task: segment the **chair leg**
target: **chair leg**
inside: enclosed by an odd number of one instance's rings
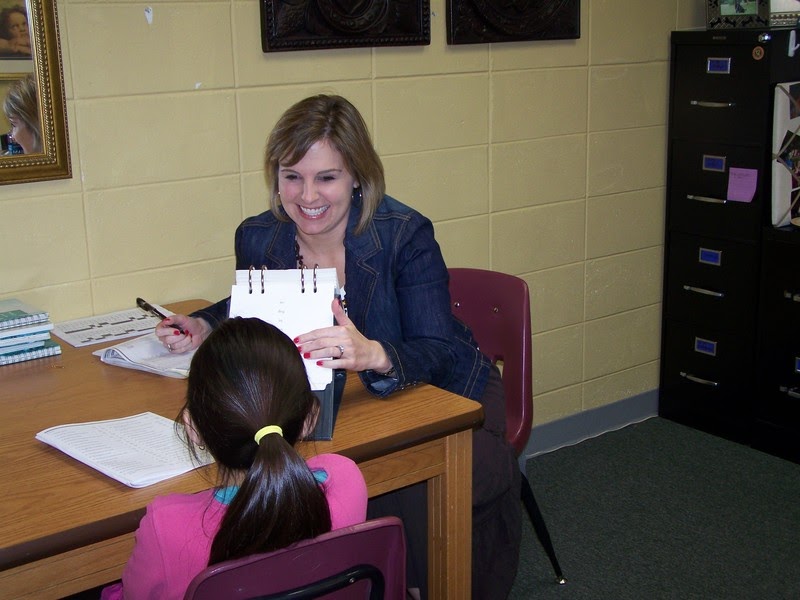
[[[521,481],[521,495],[523,503],[530,518],[537,536],[550,561],[556,575],[556,580],[558,584],[565,584],[566,580],[564,577],[560,566],[546,525],[533,493],[530,483],[525,473],[523,471]]]

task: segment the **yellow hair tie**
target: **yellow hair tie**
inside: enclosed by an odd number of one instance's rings
[[[272,433],[276,433],[281,436],[283,435],[281,427],[276,425],[268,425],[258,430],[254,435],[254,439],[257,444],[260,444],[261,439],[265,436]]]

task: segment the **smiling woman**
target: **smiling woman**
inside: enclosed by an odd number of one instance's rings
[[[0,79],[4,109],[8,122],[0,133],[7,134],[23,147],[23,153],[0,155],[0,184],[19,183],[71,177],[71,170],[64,103],[64,91],[57,14],[54,0],[29,0],[26,7],[23,0],[0,0]],[[31,96],[35,96],[35,103],[29,104]],[[16,50],[12,56],[8,54],[12,47]]]

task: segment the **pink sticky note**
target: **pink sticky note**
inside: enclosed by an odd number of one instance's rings
[[[750,202],[753,200],[756,190],[758,175],[757,169],[740,168],[732,167],[729,170],[727,197],[729,201]]]

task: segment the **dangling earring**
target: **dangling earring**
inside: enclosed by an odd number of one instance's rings
[[[362,195],[361,186],[354,186],[353,192],[351,197],[352,201],[356,203],[356,204],[360,204],[362,200]]]
[[[199,450],[204,451],[206,450],[206,447],[203,445],[199,445],[198,448]]]

